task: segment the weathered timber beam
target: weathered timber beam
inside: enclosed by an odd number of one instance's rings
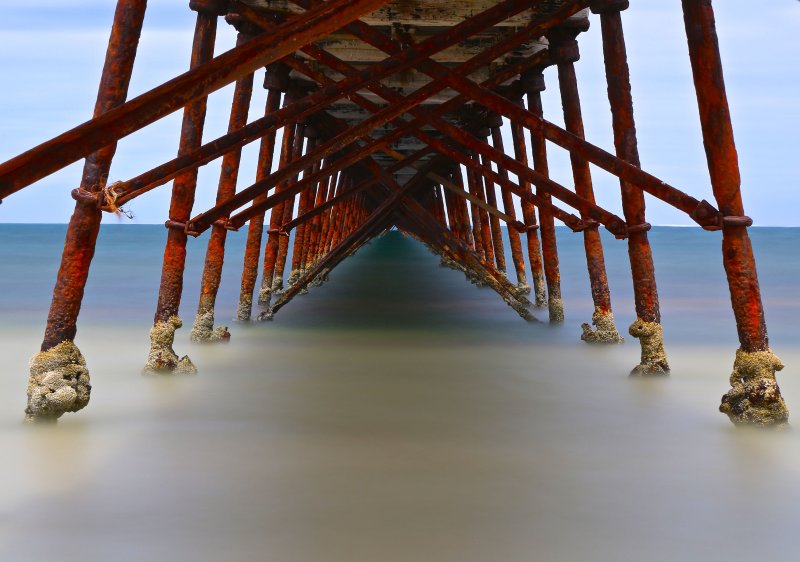
[[[293,53],[300,47],[327,35],[351,21],[385,4],[388,0],[330,0],[279,26],[274,33],[262,35],[217,57],[205,64],[187,72],[144,94],[38,146],[0,165],[0,198],[5,197],[42,178],[146,126],[195,100],[206,96],[243,76]]]

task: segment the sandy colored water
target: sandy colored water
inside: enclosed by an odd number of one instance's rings
[[[9,295],[8,284],[24,261],[5,262],[3,304],[18,321],[2,327],[0,394],[0,561],[359,561],[798,560],[800,544],[795,528],[800,512],[800,439],[796,430],[778,434],[735,430],[717,410],[735,350],[725,287],[717,284],[718,254],[690,263],[696,286],[663,244],[662,262],[672,260],[662,277],[677,281],[662,290],[668,350],[674,373],[669,379],[631,380],[625,374],[637,362],[638,346],[630,338],[621,346],[594,349],[578,341],[589,293],[570,245],[563,249],[567,322],[561,329],[524,323],[490,291],[475,289],[416,244],[393,236],[370,245],[331,275],[331,283],[288,305],[272,323],[232,327],[233,341],[223,346],[190,346],[187,327],[180,332],[177,351],[189,354],[202,371],[194,377],[141,377],[152,305],[122,294],[124,288],[154,276],[142,263],[101,258],[77,342],[88,359],[94,386],[90,407],[50,428],[21,425],[27,361],[38,345],[44,319],[38,282]],[[800,416],[799,347],[787,318],[798,308],[784,270],[776,266],[761,275],[773,291],[767,306],[777,352],[788,366],[778,378],[791,411]],[[620,328],[632,319],[623,272],[611,275]],[[238,257],[222,308],[234,310]],[[192,284],[187,282],[186,319],[196,304]],[[162,228],[153,249],[142,250],[141,261],[160,251]],[[625,262],[618,245],[608,257],[612,266]],[[19,303],[39,302],[29,317]],[[50,256],[57,242],[40,249]]]

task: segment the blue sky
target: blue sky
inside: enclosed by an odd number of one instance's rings
[[[800,191],[796,168],[800,114],[800,1],[771,0],[754,9],[753,3],[742,0],[716,0],[715,7],[726,79],[742,171],[745,208],[757,225],[799,226]],[[0,161],[4,161],[90,118],[115,4],[112,0],[30,0],[6,6],[0,24],[0,74],[5,78],[0,94]],[[696,197],[712,199],[700,132],[679,0],[631,0],[631,8],[624,14],[642,164],[649,172]],[[185,0],[161,0],[150,3],[131,85],[131,96],[138,95],[187,69],[194,17]],[[79,184],[81,164],[77,163],[8,198],[0,208],[0,222],[67,222],[74,206],[68,192]],[[588,140],[613,151],[598,20],[593,16],[591,30],[581,37],[582,59],[577,66]],[[175,156],[181,117],[179,112],[121,141],[111,172],[111,181],[126,179]],[[163,223],[168,208],[169,186],[164,186],[130,203],[136,223]],[[211,96],[205,139],[215,138],[225,132],[232,88],[226,88]],[[619,213],[619,188],[616,179],[595,168],[593,172],[598,203]],[[214,204],[219,162],[201,168],[196,209],[202,210]],[[653,224],[693,224],[686,216],[648,197],[648,218]],[[552,177],[571,187],[568,155],[552,146],[550,153]],[[254,180],[257,145],[246,147],[239,186],[249,185]],[[547,90],[544,101],[547,118],[559,124],[561,111],[557,88]],[[217,53],[232,48],[236,36],[230,27],[222,23],[218,37]],[[256,87],[250,120],[262,112],[265,93]],[[546,72],[549,85],[557,84],[553,68]],[[112,215],[104,220],[118,222]]]

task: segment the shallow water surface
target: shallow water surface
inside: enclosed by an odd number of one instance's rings
[[[800,512],[800,441],[795,430],[778,434],[735,430],[716,409],[726,386],[737,342],[715,234],[692,229],[653,229],[653,240],[672,375],[669,379],[631,380],[625,375],[637,361],[638,345],[631,337],[621,346],[594,348],[579,342],[580,323],[588,320],[591,306],[579,237],[563,232],[560,242],[567,322],[562,327],[525,323],[490,290],[475,288],[416,243],[393,233],[370,244],[332,273],[330,282],[284,307],[273,322],[249,325],[230,324],[233,338],[229,345],[198,346],[188,343],[188,326],[179,332],[175,350],[189,354],[201,370],[198,376],[142,377],[163,249],[163,227],[107,227],[103,229],[76,341],[89,362],[93,385],[91,405],[50,428],[21,425],[28,361],[39,345],[64,227],[0,225],[0,310],[4,316],[0,344],[4,376],[0,378],[0,560],[229,561],[551,561],[798,560],[800,544],[795,528]],[[778,377],[791,411],[800,413],[800,350],[792,322],[800,308],[796,293],[800,265],[794,254],[800,235],[798,229],[753,229],[774,349],[788,366]],[[608,240],[607,261],[620,331],[634,319],[624,244]],[[233,234],[218,312],[222,322],[234,316],[244,237]],[[204,243],[192,243],[181,315],[188,325],[193,319]]]

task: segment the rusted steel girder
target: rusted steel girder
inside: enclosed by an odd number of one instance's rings
[[[407,166],[417,170],[429,169],[427,177],[440,185],[445,191],[445,200],[447,204],[447,212],[451,230],[457,235],[466,240],[460,233],[466,229],[464,221],[457,218],[458,204],[463,203],[460,199],[468,200],[498,219],[507,223],[510,229],[521,232],[525,231],[525,225],[514,217],[500,211],[495,207],[463,190],[463,177],[458,183],[454,183],[449,177],[445,177],[436,172],[437,166],[414,164],[407,164]],[[387,148],[385,152],[390,156],[398,160],[398,164],[385,169],[387,173],[392,173],[399,165],[408,163],[414,156],[407,157],[396,151]],[[448,158],[445,162],[451,169],[454,163]],[[460,198],[447,199],[455,194]],[[442,161],[440,156],[435,163],[438,164]],[[379,177],[374,177],[373,182],[379,181]],[[454,225],[453,221],[462,221]]]
[[[466,244],[445,228],[441,227],[431,215],[415,201],[408,199],[405,205],[397,210],[406,220],[416,227],[408,229],[427,239],[429,243],[453,264],[464,270],[470,280],[476,283],[491,286],[524,320],[531,321],[537,320],[528,309],[531,304],[527,299],[507,278],[503,273],[493,267],[491,262],[483,262]],[[398,189],[395,183],[390,178],[383,183],[395,191]]]
[[[495,260],[489,216],[486,210],[486,205],[483,176],[477,173],[473,166],[466,166],[468,183],[470,193],[480,201],[484,205],[477,205],[477,224],[480,230],[478,236],[480,238],[483,260],[487,263],[494,264]],[[479,164],[476,155],[469,153],[465,159],[470,161],[475,164]]]
[[[268,248],[265,252],[265,259],[261,290],[259,294],[259,304],[263,306],[268,304],[270,294],[283,289],[283,280],[288,250],[289,240],[289,235],[278,235],[282,230],[282,226],[291,220],[293,211],[295,197],[293,192],[291,197],[282,203],[280,207],[273,208],[271,212],[270,232],[273,224],[272,217],[275,216],[276,233],[271,232],[268,241]],[[279,169],[291,167],[291,163],[295,162],[301,158],[304,150],[304,138],[305,124],[299,122],[296,126],[289,159],[281,163]],[[287,178],[284,189],[287,193],[297,181],[297,174]]]
[[[184,227],[191,215],[198,174],[197,169],[191,169],[177,176],[174,181],[168,220],[165,224],[167,233],[158,298],[151,335],[151,345],[144,371],[153,373],[178,371],[185,372],[197,372],[188,357],[178,358],[172,348],[175,330],[181,325],[178,315],[182,293],[187,241],[188,237]],[[200,3],[190,6],[197,11],[196,22],[189,69],[195,69],[213,58],[218,12]],[[191,152],[202,144],[202,135],[206,113],[206,97],[199,97],[185,106],[178,150],[178,156]]]
[[[253,298],[258,275],[258,271],[263,233],[265,213],[262,212],[251,217],[248,228],[243,265],[239,301],[237,309],[237,321],[247,322],[251,319]],[[264,86],[268,91],[265,111],[265,115],[270,115],[277,111],[280,105],[282,92],[287,91],[289,84],[289,68],[280,63],[276,63],[266,68]],[[257,165],[256,182],[269,175],[272,169],[276,136],[276,131],[272,131],[263,137],[260,145]]]
[[[494,151],[484,143],[475,143],[468,134],[447,122],[437,115],[410,104],[413,109],[411,113],[419,117],[415,120],[398,128],[393,132],[372,143],[372,151],[410,132],[433,147],[436,141],[418,130],[424,124],[432,125],[458,142],[493,160],[518,175],[537,176],[536,173],[519,164],[499,151]],[[624,220],[582,200],[573,193],[546,178],[538,177],[538,180],[530,179],[544,190],[550,192],[576,208],[585,207],[593,220],[597,220],[608,227],[615,235],[624,236]],[[405,51],[377,31],[357,23],[347,27],[364,40],[393,56],[398,56]],[[393,103],[393,108],[400,109],[402,103],[408,104],[412,96],[404,98],[398,94],[380,86],[373,85],[369,88]],[[437,74],[457,80],[465,80],[448,69],[422,56],[425,63],[434,67]],[[490,48],[459,67],[459,74],[468,74],[474,67],[478,59],[483,60],[487,54],[495,55]],[[471,87],[482,89],[495,85],[505,78],[504,73],[498,73],[494,78],[489,80],[481,86],[465,81]],[[438,108],[441,115],[453,108],[460,106],[463,98],[457,97]],[[423,99],[422,91],[430,89],[440,90],[443,86],[440,79],[414,93]],[[334,67],[337,71],[347,74],[348,70],[341,61]],[[526,64],[532,67],[539,57],[535,57]],[[201,223],[192,228],[199,231],[204,227]],[[353,100],[363,106],[365,105],[354,95]],[[360,154],[369,153],[366,146]],[[215,215],[209,215],[205,222],[211,219]],[[498,97],[490,91],[491,96]]]
[[[305,107],[318,107],[326,97],[320,94],[334,88],[335,97],[329,96],[328,104],[346,93],[357,91],[359,85],[373,88],[383,76],[413,66],[415,59],[408,59],[401,51],[395,50],[395,56],[371,68],[370,78],[353,84],[353,80],[365,75],[366,71],[351,75],[338,83],[330,84],[303,100]],[[422,42],[418,46],[426,55],[430,55],[478,30],[491,25],[493,21],[502,19],[507,4],[515,4],[509,1],[471,18],[445,33]],[[531,25],[511,38],[491,47],[462,65],[460,71],[468,73],[488,63],[523,41],[541,35],[542,26]],[[358,130],[349,132],[351,138],[358,138],[359,133],[366,132],[401,114],[405,107],[409,108],[444,88],[434,83],[415,93],[414,97],[403,99],[406,106],[389,108],[379,115],[374,116],[372,121],[362,124]],[[147,173],[148,178],[127,182],[129,186],[153,181],[166,173],[172,173],[182,165],[191,165],[191,163],[178,163],[174,161]],[[202,150],[203,154],[197,154],[195,160],[201,164],[218,155],[219,149],[215,146],[228,143],[222,138],[209,144],[209,150]],[[241,6],[239,11],[246,17],[264,28],[270,24],[251,9]],[[509,78],[515,74],[513,67],[486,82],[486,86],[492,86],[506,79],[505,74],[510,70]],[[206,216],[204,221],[195,218],[193,229],[199,232],[203,230],[211,216]],[[456,99],[441,108],[443,110],[457,107],[462,100]],[[563,7],[558,16],[563,19],[570,14]],[[272,186],[254,185],[251,189],[258,191]],[[384,139],[385,143],[401,136],[400,132],[391,138]],[[239,193],[238,197],[245,201],[249,194]],[[335,140],[341,145],[342,137]],[[318,51],[308,49],[312,54]],[[417,127],[423,124],[414,122]],[[325,154],[321,150],[318,156]],[[330,62],[330,56],[325,62]],[[528,60],[525,65],[532,63]]]
[[[311,231],[310,246],[303,269],[307,269],[315,261],[319,250],[323,217],[320,216],[323,211],[319,211],[311,219]],[[334,185],[338,177],[336,174],[331,176],[326,180],[320,183],[314,204],[314,208],[310,212],[320,208],[332,197]]]
[[[415,108],[412,112],[424,115],[428,122],[466,146],[490,157],[500,164],[510,169],[519,176],[527,178],[554,195],[576,208],[585,208],[591,217],[600,222],[617,235],[624,235],[624,221],[602,209],[585,201],[569,190],[525,167],[498,151],[492,149],[484,143],[477,142],[468,134],[430,112]],[[415,135],[442,154],[453,152],[443,143],[416,129],[424,124],[421,117],[407,125],[398,128],[394,132],[372,142],[338,162],[336,169],[340,169],[358,161],[406,134],[408,130],[413,130]],[[216,207],[192,220],[191,230],[198,233],[203,231],[220,210]],[[259,211],[264,206],[254,205],[247,210],[234,215],[229,222],[233,228],[237,228],[247,220],[251,214]],[[503,181],[488,167],[481,167],[481,173],[496,182],[505,185],[513,185]],[[578,228],[569,214],[554,208],[553,212],[563,221],[574,228]],[[460,155],[453,158],[468,167],[479,165]],[[440,106],[443,113],[449,105],[458,103],[457,99]],[[533,201],[542,201],[536,196],[518,193],[522,197],[526,196]],[[384,92],[387,98],[395,100],[399,94]],[[271,196],[279,200],[292,194],[288,193]],[[495,79],[500,80],[503,75],[499,74],[487,82],[491,82]],[[357,96],[353,96],[354,101],[364,105]],[[236,195],[244,199],[244,191]],[[295,170],[283,170],[283,175]],[[255,183],[250,189],[256,189]]]
[[[332,81],[324,75],[308,68],[303,65],[299,66],[295,63],[294,67],[299,69],[310,77],[324,84]],[[381,109],[375,104],[358,95],[354,95],[350,98],[369,111],[377,112]],[[398,96],[396,93],[378,84],[378,86],[371,86],[370,89],[383,94],[387,99],[396,100]],[[334,63],[336,69],[342,72],[346,75],[357,72],[341,61],[335,60],[339,63]],[[246,216],[237,215],[231,222],[230,227],[236,228],[246,220]],[[276,196],[270,201],[270,205],[281,200],[283,196]],[[392,150],[381,146],[381,150],[392,156]],[[355,162],[362,157],[360,154],[353,157],[350,161]],[[403,122],[395,122],[398,127],[402,127]],[[426,154],[421,150],[419,156]],[[310,180],[316,182],[316,176]],[[342,162],[342,166],[347,165]]]
[[[267,231],[267,240],[265,244],[262,271],[262,281],[257,301],[261,305],[265,304],[272,286],[273,274],[278,251],[280,226],[283,216],[283,205],[273,208],[270,217],[269,227]],[[293,124],[283,129],[282,140],[278,166],[278,170],[291,161],[297,130],[297,125]],[[258,222],[257,226],[259,234],[259,245],[261,244],[265,211],[263,210],[250,218],[249,232],[254,229],[253,222],[254,218]],[[255,253],[255,263],[254,267],[255,273],[252,274],[252,285],[248,285],[251,304],[256,281],[260,248]],[[251,307],[248,307],[246,312],[247,320],[251,318]],[[254,203],[265,200],[266,194],[253,201]],[[278,191],[285,189],[285,183],[278,186]],[[267,176],[270,172],[266,170],[264,175]],[[240,318],[244,315],[240,312]]]
[[[329,85],[270,116],[253,122],[235,133],[226,135],[208,143],[192,154],[172,160],[121,184],[118,201],[123,203],[168,181],[183,170],[205,164],[237,146],[253,141],[270,131],[273,127],[277,129],[289,122],[299,120],[338,100],[393,74],[411,68],[415,65],[415,58],[401,54],[374,65],[338,82]],[[503,19],[505,2],[491,9],[491,18],[486,12],[472,17],[443,33],[422,42],[417,46],[427,55],[432,55],[465,40],[476,33]],[[518,44],[541,35],[541,26],[531,25],[510,38],[492,46],[463,65],[464,71],[473,71],[489,63]],[[236,11],[251,21],[271,31],[263,35],[275,35],[285,26],[276,27],[249,7],[238,3]],[[568,16],[567,10],[562,8],[563,18]],[[439,92],[443,87],[431,91],[429,95]],[[299,50],[304,45],[296,45]]]
[[[560,274],[554,217],[549,207],[540,205],[539,211],[541,234],[543,268],[547,287],[547,292],[549,319],[551,323],[560,323],[564,321],[564,310],[560,282]],[[520,81],[521,88],[527,94],[528,106],[528,111],[541,118],[543,113],[541,93],[545,88],[544,77],[540,69],[522,75]],[[540,130],[530,130],[531,151],[534,169],[545,177],[549,177],[546,141]],[[540,193],[541,197],[549,201],[550,197],[549,193]]]
[[[227,231],[221,222],[214,225],[209,238],[201,281],[201,291],[196,318],[189,339],[198,342],[227,341],[230,337],[227,327],[214,330],[214,313],[216,298],[220,284],[224,260]],[[253,88],[254,75],[250,74],[237,80],[234,90],[228,132],[246,126]],[[221,201],[227,199],[235,193],[241,157],[241,148],[227,153],[222,160],[216,200]],[[237,37],[237,46],[251,39],[252,34],[240,31]]]
[[[77,330],[77,321],[101,222],[101,212],[93,205],[84,205],[81,194],[96,194],[105,189],[109,171],[117,145],[113,142],[87,157],[82,174],[80,187],[73,192],[76,204],[68,226],[61,260],[40,352],[31,360],[26,417],[29,421],[58,419],[63,413],[78,411],[88,404],[90,392],[89,374],[81,353],[73,343]],[[94,111],[96,117],[125,102],[146,8],[146,0],[118,0],[116,7]],[[45,385],[44,378],[53,372],[57,372],[64,386]]]
[[[537,206],[547,206],[557,217],[574,230],[581,231],[587,228],[591,223],[582,222],[579,218],[546,202],[538,195],[527,192],[518,185],[502,177],[487,164],[481,164],[476,156],[471,158],[468,154],[475,152],[485,156],[498,163],[498,167],[505,166],[517,176],[535,183],[573,207],[586,209],[587,214],[615,233],[625,232],[622,219],[588,202],[569,190],[523,165],[459,129],[433,116],[431,120],[433,126],[454,137],[456,142],[461,142],[467,150],[457,150],[436,138],[418,133],[420,137],[438,152],[465,166],[468,170],[476,172],[476,194],[480,199],[483,190],[479,188],[483,179],[495,183]]]
[[[101,213],[95,206],[83,204],[82,193],[98,194],[105,189],[111,164],[116,148],[115,142],[88,156],[84,165],[80,186],[73,194],[76,201],[75,209],[68,226],[61,264],[57,278],[41,350],[45,351],[66,340],[72,341],[76,333],[76,324],[101,222]],[[100,116],[125,102],[146,8],[146,0],[118,0],[93,115]]]
[[[327,210],[344,199],[350,197],[363,190],[374,186],[380,179],[372,175],[346,191],[338,193],[330,199],[292,220],[281,228],[286,232],[288,232],[306,221]],[[405,167],[410,167],[413,162],[428,153],[428,149],[423,149],[407,157],[405,157],[396,164],[387,168],[387,173],[392,173]],[[335,177],[330,174],[329,178]]]
[[[476,203],[470,199],[471,195],[464,188],[463,178],[461,174],[461,167],[451,161],[449,164],[449,171],[446,173],[448,182],[443,182],[444,187],[451,190],[457,196],[454,200],[454,209],[456,220],[456,233],[467,246],[474,248],[474,243],[472,239],[472,232],[468,214],[468,202],[474,204]]]
[[[165,252],[159,300],[155,316],[155,322],[167,321],[170,317],[177,315],[180,302],[187,236],[183,229],[172,228],[168,225],[168,237]],[[218,17],[216,13],[199,11],[196,17],[196,24],[192,49],[190,68],[195,68],[212,59],[213,55]],[[179,155],[187,154],[201,145],[207,105],[206,98],[202,97],[195,100],[185,107],[178,151]],[[197,170],[188,170],[174,179],[169,216],[170,221],[177,223],[184,223],[188,220],[193,205],[197,179]]]
[[[295,238],[292,250],[291,271],[290,277],[294,275],[298,271],[302,269],[302,264],[306,231],[306,223],[300,225],[295,233]],[[310,190],[319,182],[313,182],[300,192],[297,214],[299,216],[307,212],[309,205]],[[306,153],[312,153],[317,143],[318,131],[314,128],[308,125],[305,130],[305,134],[307,138],[307,144]],[[311,167],[311,173],[319,172],[325,160],[319,160]],[[291,221],[291,215],[286,223]]]
[[[601,238],[598,228],[589,228],[584,231],[584,245],[592,298],[594,306],[592,317],[593,328],[587,323],[582,324],[583,332],[581,339],[590,343],[618,343],[622,341],[614,322]],[[549,36],[551,56],[556,63],[566,131],[580,138],[584,138],[584,131],[581,106],[574,64],[579,58],[578,44],[574,37],[582,30],[569,27],[554,29]],[[589,162],[574,151],[569,153],[577,194],[584,199],[591,202],[595,201]],[[590,217],[582,213],[581,217],[584,221]]]
[[[624,180],[620,180],[622,205],[628,228],[628,249],[632,275],[637,320],[629,327],[629,333],[640,340],[641,350],[641,362],[632,370],[631,375],[664,375],[670,373],[664,346],[654,264],[647,233],[650,229],[650,224],[646,222],[644,192]],[[617,156],[636,166],[640,166],[627,54],[620,10],[627,8],[627,0],[595,0],[591,6],[593,11],[600,14],[603,42],[604,60]]]
[[[289,236],[279,236],[278,250],[275,265],[272,288],[273,292],[282,290],[284,285],[284,276],[286,265],[289,261],[289,244],[290,240]],[[306,132],[309,126],[305,124],[299,124],[294,144],[292,162],[299,161],[307,152],[308,148],[305,141],[306,137]],[[281,227],[293,219],[296,196],[292,195],[284,204],[282,218],[280,223]],[[296,175],[291,177],[288,183],[288,187],[290,187],[298,182],[299,177]],[[304,176],[309,175],[312,167],[317,165],[317,161],[309,165],[303,172]],[[288,279],[290,285],[294,282],[293,272],[290,268]]]
[[[429,177],[434,180],[439,181],[441,186],[446,190],[445,195],[447,199],[448,194],[459,196],[452,198],[452,202],[448,208],[448,216],[450,216],[452,206],[452,216],[454,217],[455,225],[451,222],[451,229],[457,235],[463,239],[460,222],[459,224],[457,206],[458,198],[465,199],[476,205],[498,219],[503,221],[508,224],[509,231],[519,232],[525,230],[525,225],[512,216],[502,212],[469,193],[456,183],[435,173],[431,173]]]
[[[447,214],[447,221],[449,229],[458,237],[460,237],[460,233],[458,229],[458,225],[456,221],[456,210],[455,205],[456,197],[452,192],[452,191],[443,185],[442,181],[439,181],[439,184],[442,188],[441,193],[445,206]],[[429,177],[435,180],[435,174],[431,174]],[[445,181],[450,181],[442,179]]]
[[[325,276],[339,263],[369,239],[377,232],[385,228],[392,211],[409,191],[406,189],[393,198],[387,198],[382,205],[373,211],[371,215],[356,228],[348,234],[329,252],[324,256],[312,267],[303,273],[292,286],[288,287],[270,309],[269,313],[270,317],[284,306],[319,276]]]
[[[324,202],[311,209],[306,213],[295,218],[283,225],[283,231],[288,232],[297,226],[318,215],[326,211],[344,199],[350,197],[363,190],[373,186],[381,179],[377,177],[372,176],[364,180],[345,192],[340,192],[333,196],[333,188],[330,189],[331,196]],[[414,162],[429,153],[427,149],[422,149],[406,157],[386,169],[387,173],[393,173],[405,167],[411,167]],[[334,174],[327,177],[333,181]]]
[[[479,86],[460,73],[456,73],[417,50],[416,46],[410,43],[402,51],[407,54],[414,53],[418,56],[417,69],[437,80],[446,82],[450,87],[483,106],[529,128],[542,130],[547,139],[615,175],[646,191],[685,212],[700,225],[707,229],[715,230],[721,228],[721,214],[706,201],[699,201],[636,167],[588,142],[584,139],[533,115],[485,87]],[[390,55],[394,55],[400,49],[393,41],[362,22],[356,21],[346,27],[353,35]],[[307,0],[291,0],[304,5],[310,4]],[[558,23],[559,19],[554,19],[551,24]]]
[[[443,202],[440,195],[440,186],[437,184],[431,184],[427,192],[427,196],[423,199],[427,204],[429,210],[440,224],[445,228],[448,228],[446,213]]]
[[[720,410],[728,415],[733,423],[766,426],[784,426],[788,419],[788,412],[775,378],[775,371],[783,368],[781,361],[770,350],[754,257],[747,229],[752,221],[745,215],[740,189],[741,180],[727,98],[711,0],[682,0],[687,37],[705,147],[713,193],[723,216],[722,241],[723,261],[730,289],[732,304],[741,346],[737,353],[730,381],[732,387],[723,398]]]
[[[489,221],[492,244],[495,261],[497,269],[506,274],[506,264],[502,232],[498,217],[490,213]],[[485,190],[485,199],[487,204],[494,208],[498,208],[496,196],[495,185],[488,177],[484,176],[482,184]],[[486,168],[490,168],[491,165],[488,159],[481,152],[476,152],[474,159]],[[479,132],[477,137],[482,143],[486,143],[489,131],[486,129]],[[486,136],[482,134],[485,130]]]
[[[542,253],[538,234],[539,226],[537,222],[535,206],[528,201],[522,200],[521,204],[525,228],[527,247],[536,307],[544,307],[547,301],[546,286],[543,271]],[[528,153],[523,128],[517,123],[509,122],[511,132],[515,159],[523,165],[528,166]],[[518,93],[513,100],[519,105],[524,104],[520,90],[515,89]],[[520,186],[528,192],[533,191],[530,182],[522,181]]]
[[[312,153],[275,172],[268,178],[241,191],[225,202],[197,216],[191,220],[190,230],[197,233],[202,232],[221,216],[232,211],[253,199],[255,195],[267,190],[286,177],[343,148],[360,140],[372,130],[394,119],[417,105],[441,89],[435,82],[406,97],[400,96],[396,103],[391,105],[355,126],[347,129],[322,144]],[[359,161],[373,152],[380,150],[405,135],[413,125],[399,128],[379,139],[370,141],[365,146],[341,159],[334,168],[329,168],[326,173],[331,173]],[[249,212],[257,211],[254,205]],[[297,192],[286,193],[287,197]],[[232,222],[235,228],[237,222]]]
[[[508,234],[512,258],[514,265],[517,280],[517,284],[520,289],[530,292],[530,288],[527,282],[527,279],[519,232],[513,229],[509,229]],[[491,114],[487,117],[491,120],[487,124],[490,128],[491,132],[492,146],[499,151],[505,153],[504,145],[501,132],[502,120],[497,114]],[[504,210],[506,214],[516,220],[516,214],[511,192],[501,188],[501,192]],[[508,178],[508,173],[505,169],[499,168],[498,171],[502,177]]]
[[[325,210],[320,215],[321,220],[320,241],[315,257],[316,261],[325,254],[330,247],[330,241],[332,237],[332,224],[334,215],[336,211],[336,204],[332,204]],[[331,185],[329,199],[332,200],[341,194],[341,185],[343,181],[343,173],[339,173]]]
[[[302,46],[326,36],[359,17],[385,4],[389,0],[330,0],[278,26],[273,33],[262,35],[250,42],[223,54],[207,64],[190,71],[130,101],[48,141],[0,165],[0,199],[148,125],[197,99],[202,98],[243,76],[293,53]]]

